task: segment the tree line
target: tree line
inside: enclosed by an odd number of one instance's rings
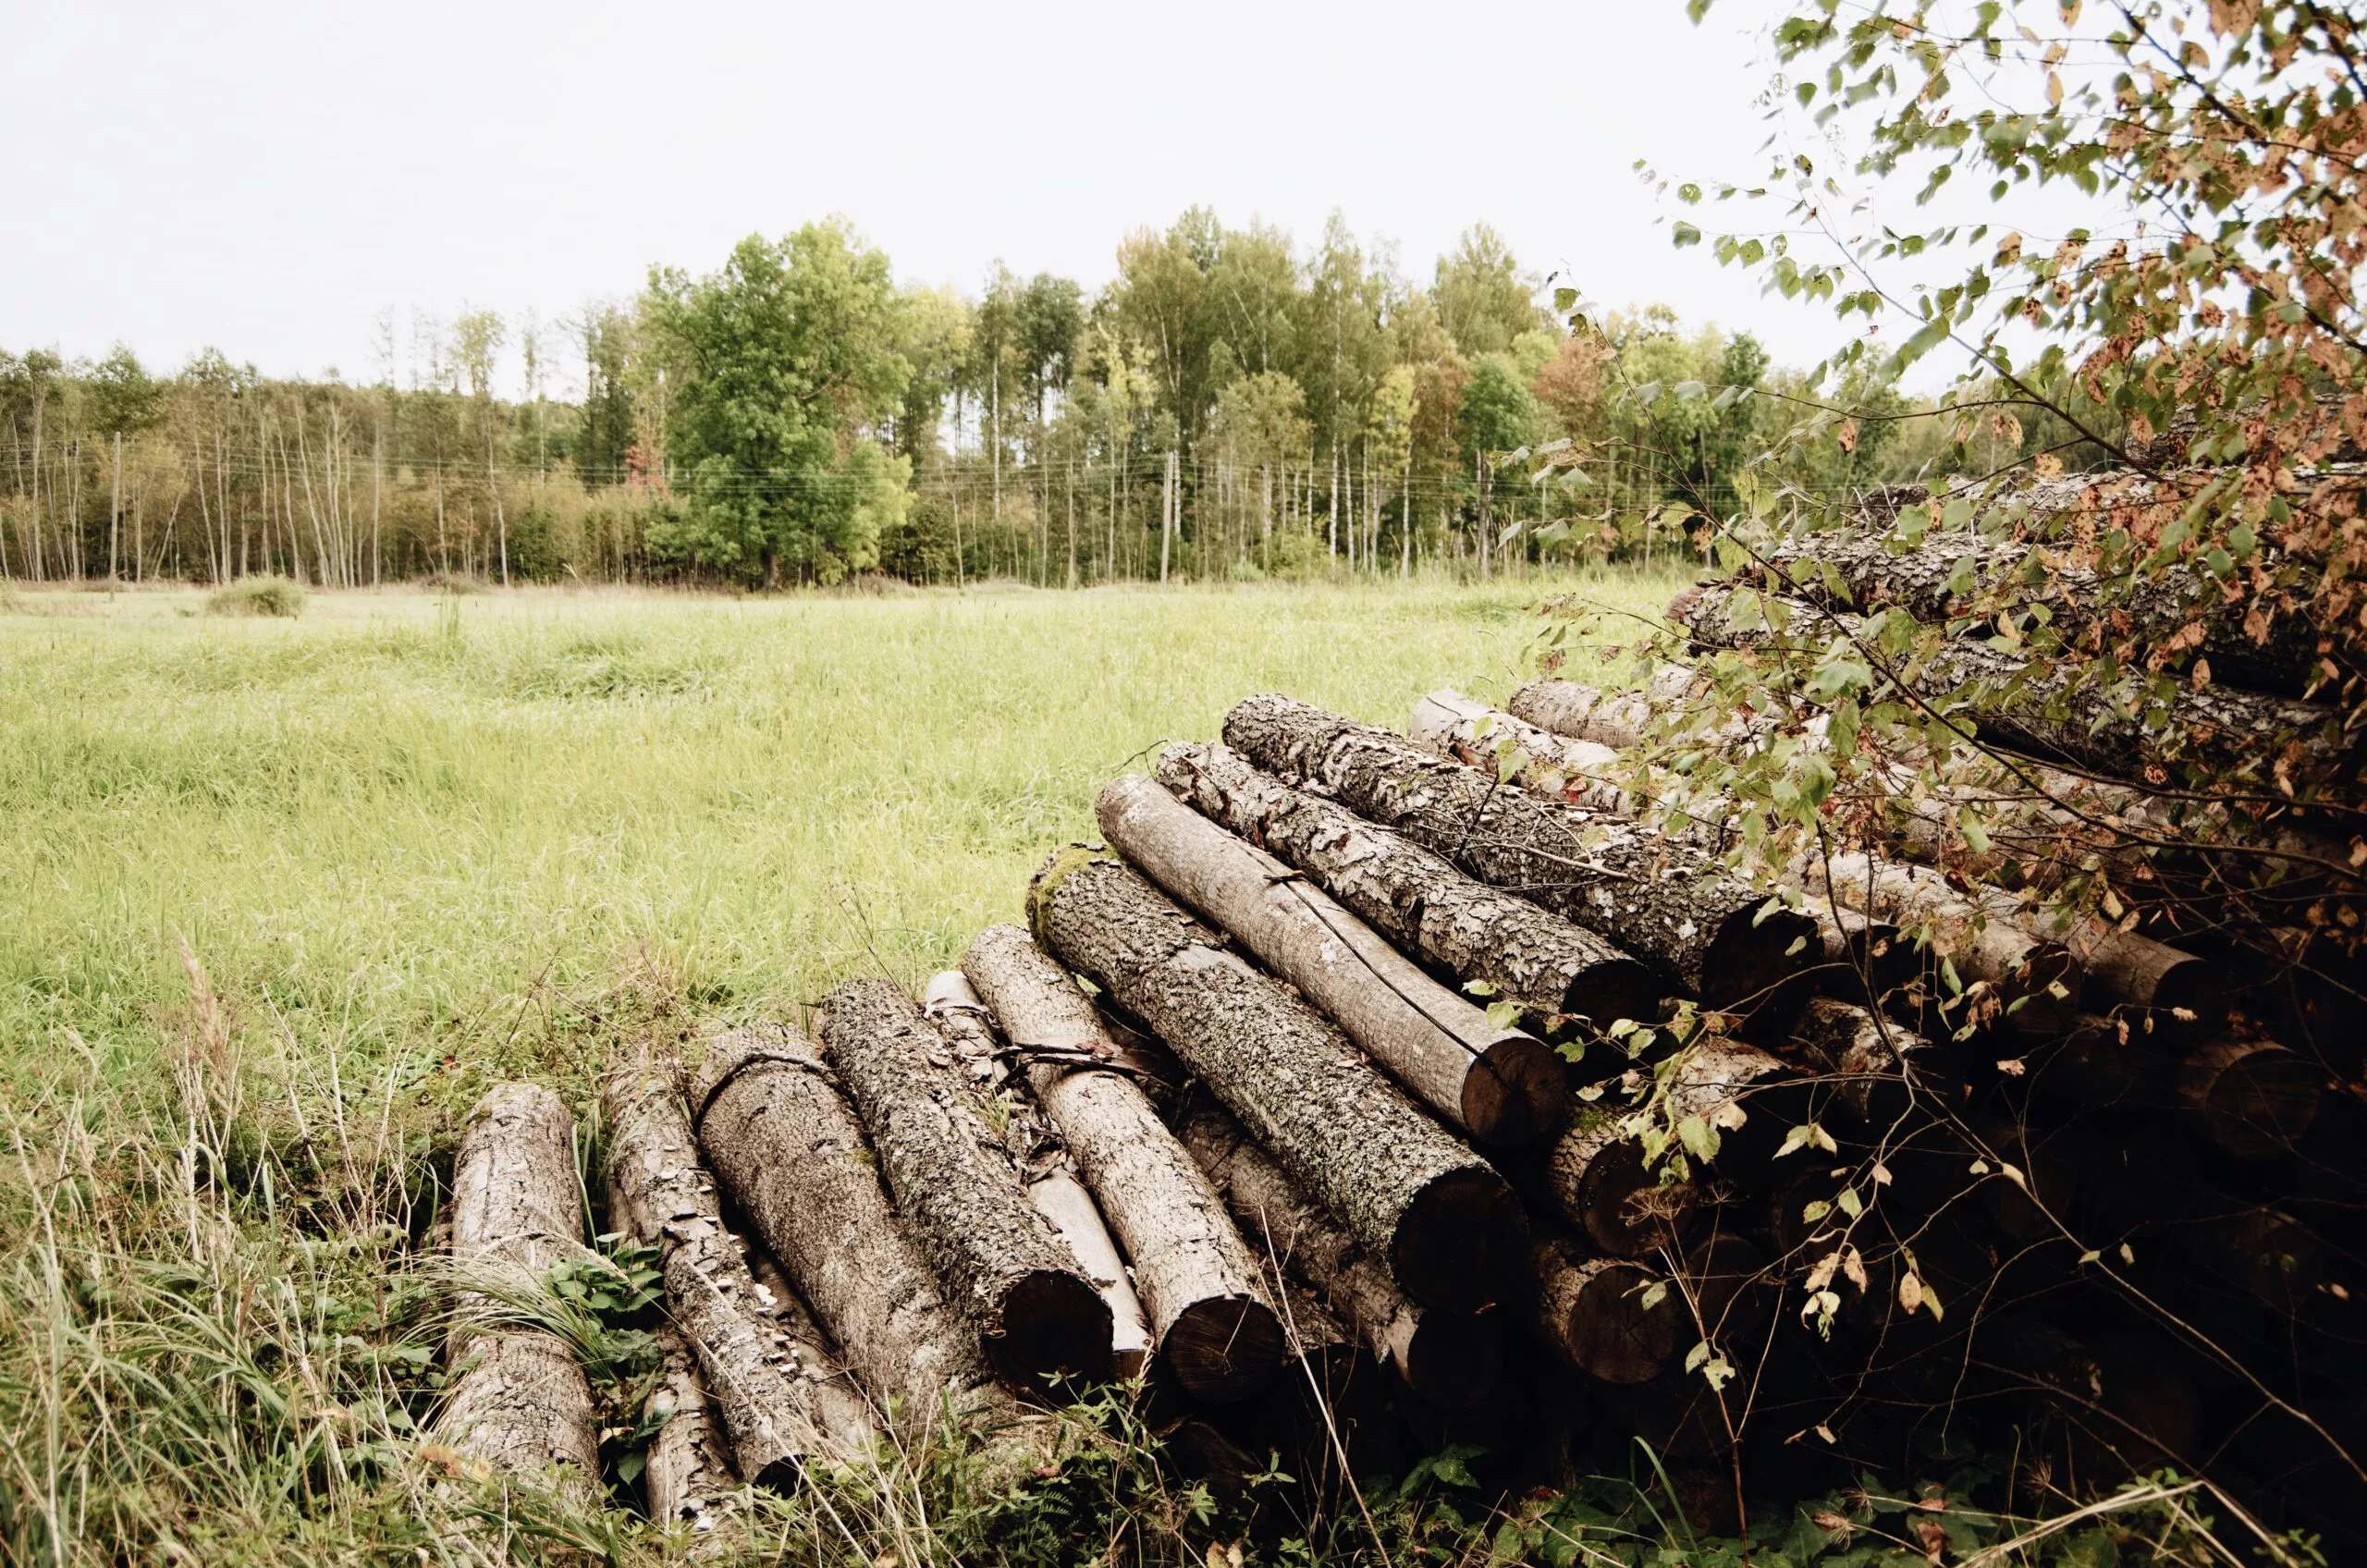
[[[1907,399],[1872,371],[1834,387],[1775,365],[1751,335],[1686,327],[1663,305],[1568,330],[1498,235],[1476,226],[1419,286],[1334,217],[1312,249],[1261,223],[1233,228],[1199,208],[1121,243],[1116,278],[1091,297],[1073,279],[994,268],[976,296],[897,284],[888,256],[838,220],[742,242],[713,273],[656,267],[637,298],[591,303],[558,326],[478,311],[425,328],[399,376],[391,316],[382,319],[378,374],[368,382],[270,379],[211,349],[159,375],[122,347],[95,363],[0,351],[0,573],[16,580],[217,581],[269,571],[331,587],[437,575],[494,581],[680,581],[769,586],[877,570],[924,583],[1000,577],[1053,585],[1114,581],[1404,573],[1441,564],[1475,575],[1689,549],[1691,520],[1723,513],[1754,457],[1784,447],[1784,482],[1819,495],[1945,467],[2008,460],[2042,435],[1999,428],[1970,447],[1915,435]],[[1828,442],[1781,439],[1836,403],[1853,415]],[[514,368],[524,395],[497,396],[497,374]]]

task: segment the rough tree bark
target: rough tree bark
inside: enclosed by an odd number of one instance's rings
[[[1476,1404],[1491,1391],[1503,1367],[1504,1345],[1496,1313],[1426,1309],[1406,1297],[1380,1258],[1315,1205],[1232,1116],[1203,1099],[1186,1108],[1176,1127],[1177,1135],[1245,1226],[1259,1239],[1281,1268],[1303,1280],[1411,1389],[1434,1404],[1452,1409]]]
[[[2035,937],[2021,923],[2021,906],[2012,896],[1991,889],[1961,893],[1936,871],[1852,852],[1812,863],[1805,868],[1813,891],[1839,905],[1895,925],[1904,933],[1924,938],[1919,948],[1934,961],[1944,957],[1967,987],[1981,983],[1995,996],[1997,1024],[2029,1039],[2051,1038],[2063,1033],[2076,1019],[2085,978],[2078,960],[2065,945]],[[1927,980],[1927,1001],[1937,1001],[1943,988]]]
[[[1669,705],[1682,702],[1698,680],[1694,670],[1672,664],[1656,669],[1641,691],[1602,689],[1555,679],[1534,680],[1516,690],[1506,704],[1507,711],[1529,724],[1568,737],[1624,750],[1640,745]]]
[[[1135,1280],[1150,1314],[1154,1344],[1180,1385],[1196,1398],[1220,1403],[1247,1398],[1270,1380],[1282,1364],[1286,1341],[1253,1254],[1227,1216],[1205,1175],[1159,1118],[1144,1092],[1120,1072],[1073,1065],[1118,1056],[1090,1001],[1069,975],[1018,927],[1003,925],[982,931],[963,956],[963,970],[1027,1066],[1029,1083],[1133,1261]]]
[[[989,1364],[1006,1382],[1040,1392],[1047,1378],[1059,1376],[1108,1377],[1113,1343],[1111,1313],[1058,1231],[1029,1198],[1018,1173],[955,1064],[951,1049],[900,988],[885,981],[866,980],[843,984],[826,999],[817,1021],[823,1048],[866,1126],[899,1211],[956,1306],[969,1317]]]
[[[894,1212],[856,1116],[814,1047],[784,1024],[723,1035],[712,1043],[693,1086],[693,1111],[700,1140],[718,1179],[837,1343],[850,1369],[900,1426],[920,1430],[934,1423],[950,1395],[958,1408],[1000,1405],[993,1392],[977,1388],[985,1372],[975,1336],[950,1305]]]
[[[1279,696],[1260,694],[1235,705],[1225,721],[1225,741],[1253,763],[1290,782],[1322,790],[1361,815],[1433,851],[1481,880],[1516,892],[1609,938],[1656,966],[1666,978],[1716,1008],[1769,1012],[1761,1026],[1780,1028],[1789,976],[1808,964],[1796,949],[1814,949],[1818,933],[1808,916],[1768,905],[1767,898],[1699,852],[1615,816],[1557,805],[1499,785],[1490,776],[1431,753],[1406,738]]]
[[[1966,1082],[1961,1056],[1951,1047],[1937,1047],[1907,1028],[1858,1005],[1827,998],[1811,998],[1794,1025],[1791,1046],[1807,1065],[1829,1079],[1837,1097],[1860,1128],[1880,1130],[1895,1127],[1920,1097],[1928,1105],[1956,1107],[1963,1098]]]
[[[2183,687],[2168,701],[2166,728],[2153,731],[2124,711],[2113,690],[2090,682],[2079,662],[2031,661],[1974,639],[1952,639],[1899,673],[1927,699],[1968,694],[1973,704],[1965,714],[1983,740],[2133,782],[2146,781],[2149,769],[2194,763],[2219,778],[2271,783],[2270,764],[2286,757],[2296,790],[2319,781],[2348,780],[2355,760],[2352,743],[2341,735],[2333,707],[2224,686]],[[1824,645],[1836,629],[1855,631],[1858,617],[1828,614],[1798,600],[1782,601],[1796,619],[1783,634],[1770,631],[1760,617],[1735,615],[1733,588],[1716,586],[1683,596],[1671,608],[1699,649]]]
[[[1542,1238],[1536,1244],[1533,1270],[1536,1285],[1530,1306],[1533,1321],[1548,1343],[1573,1370],[1610,1384],[1647,1383],[1665,1370],[1677,1349],[1684,1325],[1681,1304],[1672,1288],[1648,1307],[1644,1299],[1654,1284],[1667,1284],[1659,1275],[1629,1260],[1588,1256],[1564,1240]]]
[[[752,1484],[786,1490],[797,1485],[808,1456],[830,1448],[841,1453],[867,1447],[874,1434],[865,1423],[851,1432],[831,1431],[818,1393],[821,1385],[844,1378],[816,1336],[793,1334],[777,1307],[761,1301],[739,1239],[726,1230],[712,1178],[700,1159],[687,1109],[681,1068],[670,1050],[627,1052],[612,1064],[602,1086],[603,1118],[609,1131],[607,1170],[611,1224],[658,1251],[671,1321],[698,1356],[705,1386],[712,1391],[738,1474]]]
[[[1196,813],[1149,778],[1128,774],[1105,786],[1096,802],[1097,818],[1110,844],[1183,904],[1231,937],[1269,972],[1291,983],[1414,1095],[1481,1143],[1508,1149],[1532,1142],[1556,1127],[1568,1102],[1568,1083],[1560,1055],[1527,1032],[1494,1025],[1479,1008],[1434,982],[1339,903],[1272,857]]]
[[[1105,854],[1073,847],[1055,853],[1030,883],[1030,925],[1039,943],[1147,1023],[1366,1246],[1385,1259],[1403,1291],[1424,1305],[1474,1309],[1499,1298],[1526,1256],[1526,1221],[1501,1177],[1415,1106],[1364,1060],[1339,1032],[1280,983],[1256,972],[1131,869]]]
[[[1484,982],[1497,994],[1536,1012],[1583,1017],[1600,1030],[1623,1018],[1648,1020],[1657,1013],[1657,986],[1646,967],[1596,934],[1460,872],[1441,856],[1319,796],[1295,790],[1251,766],[1229,746],[1180,743],[1164,748],[1157,763],[1159,781],[1211,820],[1281,857],[1411,955],[1459,980]]]
[[[509,1082],[490,1089],[472,1109],[455,1160],[450,1250],[459,1273],[516,1292],[537,1291],[555,1264],[594,1256],[583,1242],[582,1207],[572,1150],[573,1118],[555,1094],[538,1084]],[[453,1449],[498,1470],[588,1501],[601,1475],[593,1401],[586,1377],[561,1339],[543,1329],[469,1321],[493,1312],[474,1292],[467,1292],[447,1356],[457,1371],[437,1428]]]
[[[663,1358],[663,1377],[643,1404],[644,1420],[659,1424],[645,1457],[644,1478],[649,1517],[663,1527],[685,1527],[698,1537],[711,1537],[729,1520],[731,1496],[740,1485],[721,1426],[711,1409],[696,1355],[681,1334],[668,1326],[656,1334]]]

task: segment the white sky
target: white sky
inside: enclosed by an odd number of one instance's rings
[[[1530,269],[1569,268],[1584,294],[1606,305],[1667,301],[1687,318],[1755,330],[1788,363],[1812,361],[1837,336],[1824,311],[1760,299],[1756,278],[1668,243],[1665,202],[1637,181],[1638,156],[1676,176],[1755,181],[1763,171],[1761,5],[1728,0],[1696,29],[1678,0],[1196,6],[689,4],[677,6],[415,3],[391,8],[223,3],[51,6],[16,0],[0,134],[18,153],[0,217],[0,346],[96,356],[121,339],[159,369],[210,343],[272,374],[372,375],[378,312],[446,316],[479,305],[553,320],[589,297],[632,294],[653,262],[708,270],[736,239],[840,212],[890,254],[900,277],[975,290],[992,260],[1105,282],[1122,234],[1204,202],[1233,224],[1261,215],[1309,244],[1336,205],[1361,237],[1392,239],[1417,281],[1473,220],[1495,224]]]

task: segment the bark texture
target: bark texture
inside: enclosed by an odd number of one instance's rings
[[[978,1403],[984,1369],[975,1335],[944,1298],[926,1263],[908,1240],[883,1185],[859,1121],[818,1053],[794,1030],[778,1024],[721,1036],[713,1042],[693,1084],[693,1104],[699,1139],[720,1182],[838,1345],[850,1369],[899,1426],[918,1430],[933,1424],[949,1396],[959,1408]]]
[[[2183,687],[2168,701],[2165,727],[2149,730],[2109,689],[2081,679],[2086,668],[2078,662],[2029,660],[1981,641],[1952,638],[1899,673],[1925,698],[1969,702],[1966,716],[1983,740],[2130,781],[2143,781],[2149,768],[2195,763],[2215,777],[2270,783],[2269,763],[2286,753],[2297,789],[2322,781],[2349,782],[2355,769],[2355,754],[2328,705],[2222,686]],[[1786,601],[1797,619],[1794,630],[1775,634],[1756,619],[1733,614],[1733,588],[1712,586],[1674,606],[1698,648],[1823,646],[1836,627],[1855,630],[1857,617],[1827,615],[1797,600]]]
[[[1527,1032],[1495,1025],[1481,1010],[1430,979],[1342,905],[1268,853],[1210,822],[1149,778],[1125,775],[1104,788],[1097,801],[1097,816],[1108,842],[1180,902],[1233,937],[1267,970],[1290,982],[1408,1090],[1478,1141],[1498,1147],[1517,1147],[1542,1136],[1558,1124],[1568,1099],[1568,1084],[1560,1056]]]
[[[1541,1239],[1535,1249],[1532,1316],[1542,1337],[1573,1370],[1611,1384],[1637,1384],[1650,1381],[1669,1367],[1684,1327],[1681,1303],[1672,1288],[1648,1307],[1644,1299],[1653,1285],[1667,1282],[1650,1269],[1628,1260],[1592,1256],[1561,1240]]]
[[[1134,1264],[1134,1279],[1150,1314],[1154,1343],[1179,1384],[1196,1397],[1219,1403],[1247,1398],[1270,1379],[1282,1364],[1285,1339],[1256,1260],[1202,1170],[1159,1119],[1142,1089],[1120,1072],[1069,1064],[1117,1058],[1096,1011],[1073,978],[1015,925],[995,925],[979,934],[963,955],[964,973],[992,1011],[1026,1067],[1029,1082]]]
[[[1895,1126],[1921,1097],[1928,1107],[1957,1107],[1965,1094],[1963,1061],[1953,1048],[1936,1047],[1911,1030],[1854,1004],[1827,998],[1811,998],[1793,1028],[1792,1044],[1796,1056],[1828,1082],[1859,1127],[1879,1130]]]
[[[1657,1013],[1657,983],[1646,966],[1595,933],[1473,877],[1400,834],[1375,826],[1333,802],[1287,786],[1226,746],[1177,743],[1163,749],[1157,765],[1159,780],[1209,819],[1279,856],[1409,954],[1456,980],[1484,982],[1497,994],[1538,1013],[1583,1017],[1600,1030],[1623,1018],[1647,1020]]]
[[[1794,946],[1817,942],[1813,921],[1795,912],[1767,909],[1767,898],[1699,852],[1617,816],[1557,805],[1498,785],[1491,776],[1431,753],[1404,737],[1276,695],[1260,695],[1237,704],[1225,721],[1225,741],[1252,762],[1286,780],[1328,792],[1352,810],[1446,857],[1473,876],[1523,895],[1655,964],[1665,979],[1719,1008],[1780,1007],[1786,979],[1805,964]]]
[[[2069,1027],[2078,1014],[2084,977],[2077,958],[2063,944],[2035,937],[2022,924],[2022,908],[2013,897],[1990,888],[1961,892],[1936,871],[1847,852],[1808,867],[1813,890],[1836,904],[1893,924],[1919,945],[1933,962],[1945,958],[1967,989],[1981,985],[1995,998],[1994,1023],[2013,1033],[2034,1040],[2054,1037]],[[1928,1002],[1937,1000],[1946,990],[1929,978],[1922,985]]]
[[[1033,1202],[947,1044],[898,986],[874,979],[843,984],[826,999],[817,1023],[823,1047],[867,1129],[899,1211],[957,1307],[968,1317],[990,1366],[1008,1383],[1033,1391],[1055,1376],[1108,1377],[1113,1343],[1111,1313],[1061,1237]]]
[[[1695,672],[1681,666],[1665,666],[1655,671],[1641,692],[1598,688],[1555,679],[1534,680],[1516,690],[1505,704],[1508,712],[1526,722],[1564,736],[1624,750],[1640,745],[1670,704],[1681,702],[1690,692],[1696,680]]]
[[[806,1459],[830,1443],[816,1397],[817,1386],[843,1376],[816,1340],[790,1335],[779,1314],[764,1309],[740,1242],[725,1229],[714,1182],[697,1154],[680,1066],[670,1052],[635,1050],[613,1065],[603,1084],[603,1114],[609,1130],[607,1172],[611,1223],[642,1243],[657,1247],[672,1323],[698,1357],[705,1387],[712,1392],[738,1475],[754,1484],[787,1490],[799,1483]],[[870,1433],[854,1433],[857,1448],[866,1445]]]
[[[1504,1348],[1496,1313],[1429,1310],[1408,1299],[1378,1256],[1319,1208],[1227,1112],[1201,1099],[1186,1109],[1176,1133],[1233,1211],[1284,1271],[1303,1280],[1411,1389],[1437,1406],[1456,1408],[1478,1404],[1492,1390],[1503,1368]]]
[[[663,1527],[686,1529],[698,1537],[710,1539],[730,1518],[730,1497],[740,1485],[722,1428],[711,1409],[695,1354],[679,1332],[668,1327],[656,1333],[664,1361],[661,1380],[644,1403],[644,1420],[660,1424],[646,1453],[644,1474],[644,1492],[650,1518]]]
[[[1526,1254],[1526,1221],[1501,1178],[1365,1061],[1347,1039],[1284,986],[1255,971],[1130,868],[1100,853],[1075,848],[1055,853],[1030,884],[1030,925],[1041,944],[1145,1021],[1362,1243],[1384,1259],[1405,1293],[1428,1305],[1476,1308],[1500,1298]]]
[[[472,1111],[455,1162],[450,1245],[460,1273],[522,1293],[539,1290],[554,1265],[593,1256],[583,1243],[581,1206],[572,1149],[573,1118],[555,1094],[540,1085],[512,1082],[490,1089]],[[438,1427],[454,1449],[497,1469],[588,1500],[601,1476],[594,1410],[587,1378],[560,1339],[545,1330],[508,1326],[470,1326],[470,1317],[487,1315],[484,1304],[472,1293],[463,1297],[460,1327],[447,1350],[456,1375]]]

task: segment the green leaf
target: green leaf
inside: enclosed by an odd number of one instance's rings
[[[1702,236],[1698,227],[1688,222],[1677,222],[1672,230],[1674,245],[1677,248],[1685,248],[1699,243]]]

